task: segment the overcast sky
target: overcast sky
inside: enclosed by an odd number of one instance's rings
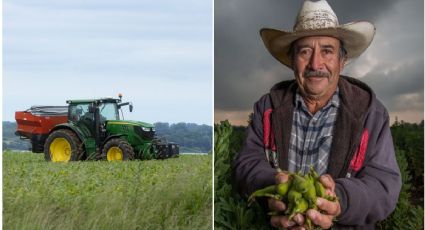
[[[276,83],[283,80],[293,79],[293,72],[273,58],[265,48],[259,34],[259,30],[264,27],[291,31],[297,14],[304,1],[284,0],[215,0],[215,7],[214,55],[215,87],[214,92],[215,122],[228,119],[234,124],[247,125],[248,116],[254,103]],[[394,0],[376,0],[372,1],[364,0],[328,0],[338,18],[341,25],[352,21],[365,20],[374,23],[377,29],[374,40],[368,50],[359,58],[346,67],[343,74],[358,78],[370,86],[389,111],[392,123],[397,115],[399,120],[414,122],[423,121],[424,101],[424,4],[423,0],[398,1]]]
[[[212,125],[212,52],[212,1],[185,0],[177,1],[122,0],[118,1],[108,0],[43,0],[39,1],[21,0],[3,0],[3,120],[12,121],[16,110],[24,110],[33,105],[65,105],[66,99],[79,99],[123,95],[124,101],[133,101],[134,111],[130,115],[126,109],[126,118],[154,123],[158,121],[174,123],[179,122],[189,122]]]

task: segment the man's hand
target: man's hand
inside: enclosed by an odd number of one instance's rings
[[[292,220],[289,220],[288,217],[289,216],[277,215],[271,217],[271,224],[273,227],[280,228],[286,228],[295,227],[296,225],[300,225],[304,222],[304,218],[302,215],[298,214],[294,216]],[[282,201],[271,198],[269,198],[268,201],[268,206],[270,211],[275,212],[282,212],[286,210],[286,206]],[[289,180],[289,175],[284,172],[280,172],[275,176],[276,184],[284,183]]]
[[[324,229],[327,229],[331,227],[333,223],[333,219],[340,214],[341,210],[340,204],[338,200],[334,202],[321,198],[317,198],[317,204],[318,208],[324,213],[320,213],[319,211],[311,209],[307,211],[307,215],[312,221],[312,223]],[[320,176],[320,181],[324,186],[326,190],[326,194],[333,196],[336,196],[335,191],[335,183],[331,176],[327,174]]]

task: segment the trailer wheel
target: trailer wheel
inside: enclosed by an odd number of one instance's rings
[[[119,138],[114,138],[110,140],[104,145],[102,152],[102,159],[110,161],[134,160],[134,151],[132,147],[126,140]]]
[[[81,142],[75,133],[69,130],[62,129],[52,132],[48,137],[45,144],[44,148],[44,152],[46,161],[59,162],[77,161],[83,153],[82,145]]]

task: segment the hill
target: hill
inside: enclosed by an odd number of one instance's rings
[[[16,127],[16,122],[3,121],[2,124],[3,130],[2,128],[3,134],[3,150],[8,150],[6,149],[13,150],[29,150],[31,146],[30,142],[27,140],[23,140],[19,138],[19,137],[15,135]]]
[[[181,152],[192,152],[197,153],[201,152],[205,153],[211,151],[212,147],[212,127],[207,125],[199,125],[192,123],[183,123],[171,124],[158,122],[154,124],[156,129],[157,136],[166,138],[169,141],[174,142],[180,144],[181,148]]]
[[[156,135],[159,137],[164,137],[169,141],[174,142],[180,145],[180,152],[185,153],[206,153],[212,150],[212,127],[207,125],[200,125],[192,123],[183,123],[171,124],[162,122],[158,122],[154,124],[156,128]],[[28,150],[31,146],[28,140],[22,140],[17,136],[15,135],[16,127],[16,122],[3,121],[3,150]]]

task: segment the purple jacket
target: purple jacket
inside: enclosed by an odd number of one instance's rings
[[[341,76],[338,84],[341,97],[341,103],[335,125],[329,161],[328,172],[336,181],[336,191],[341,207],[341,213],[336,224],[340,228],[355,226],[359,229],[373,229],[376,222],[385,219],[395,208],[401,187],[401,178],[394,151],[393,143],[389,126],[389,115],[385,108],[376,98],[372,90],[365,84],[357,79]],[[255,104],[252,124],[248,127],[246,140],[241,151],[233,163],[233,173],[234,185],[244,197],[256,190],[275,183],[274,176],[276,172],[265,152],[276,151],[279,159],[279,168],[286,170],[288,163],[288,154],[294,104],[294,97],[297,86],[295,80],[279,82],[271,89],[270,93],[265,95]]]

